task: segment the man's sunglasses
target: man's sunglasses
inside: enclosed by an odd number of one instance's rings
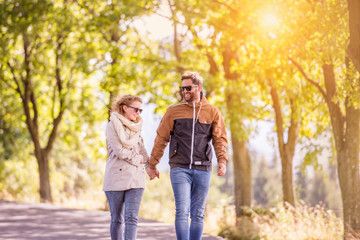
[[[141,109],[127,105],[126,106],[134,109],[136,113],[140,113],[140,115],[143,111],[143,109]]]
[[[179,88],[182,93],[184,90],[191,91],[191,90],[193,87],[197,87],[199,85],[193,85],[189,86],[180,86]]]

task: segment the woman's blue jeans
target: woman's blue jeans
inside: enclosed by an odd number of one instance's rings
[[[177,238],[179,240],[200,240],[202,236],[205,205],[210,184],[211,172],[182,168],[175,168],[170,170],[170,177],[174,194],[176,210],[175,219],[175,226]],[[190,227],[189,229],[189,212],[191,220]]]
[[[110,232],[112,240],[136,240],[137,229],[138,215],[141,200],[144,189],[142,188],[136,188],[123,191],[107,191],[105,192],[109,205],[111,216]],[[125,223],[125,230],[123,235],[123,223]]]

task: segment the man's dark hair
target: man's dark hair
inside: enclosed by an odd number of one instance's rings
[[[181,80],[190,79],[191,79],[194,85],[201,85],[202,87],[203,83],[203,78],[198,74],[200,73],[194,72],[186,72],[182,75]]]

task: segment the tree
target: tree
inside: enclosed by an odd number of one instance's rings
[[[79,69],[86,71],[86,58],[89,51],[82,42],[84,31],[81,31],[81,26],[74,23],[82,23],[80,15],[73,12],[78,10],[77,4],[72,2],[44,1],[31,2],[25,1],[1,1],[2,28],[7,32],[1,36],[1,55],[1,79],[8,87],[14,91],[21,100],[25,122],[33,143],[35,155],[38,164],[40,193],[41,201],[51,202],[52,198],[50,181],[49,160],[58,132],[59,127],[69,102],[69,93],[74,86],[74,77]],[[75,28],[79,31],[74,33]]]
[[[358,72],[360,72],[360,2],[357,0],[347,0],[349,16],[349,24],[350,42],[348,46],[347,53],[349,57],[353,63]]]
[[[325,89],[320,86],[318,82],[310,78],[304,71],[299,64],[294,61],[294,63],[304,75],[304,77],[316,87],[322,94],[327,104],[329,109],[333,132],[334,136],[337,155],[338,173],[343,204],[344,225],[345,239],[347,239],[352,232],[359,232],[360,214],[360,194],[359,189],[352,187],[360,184],[359,167],[359,150],[360,139],[359,135],[360,109],[349,102],[354,92],[352,88],[345,96],[346,100],[343,107],[345,108],[345,113],[342,112],[341,102],[337,100],[332,100],[337,98],[338,87],[336,82],[333,63],[329,64],[325,63],[322,67],[324,73]],[[353,81],[350,79],[346,79],[349,81],[355,82],[354,86],[358,85],[359,80]]]
[[[240,50],[242,45],[246,45],[247,34],[241,33],[246,27],[239,29],[238,25],[243,25],[246,17],[236,10],[236,6],[230,7],[217,1],[211,1],[193,4],[180,4],[187,28],[190,31],[192,42],[207,59],[208,63],[208,73],[211,81],[210,86],[210,93],[220,95],[224,101],[224,104],[217,104],[222,108],[230,128],[231,136],[231,141],[233,153],[232,158],[234,169],[238,174],[234,174],[234,178],[236,217],[243,216],[243,207],[250,207],[252,198],[251,175],[251,163],[247,145],[248,131],[243,122],[249,115],[254,106],[248,103],[250,98],[249,86],[247,86],[246,76],[240,73],[240,69],[250,67],[250,62],[246,55],[246,53]],[[243,41],[239,41],[232,36],[239,35],[244,36]],[[248,6],[241,2],[233,2],[243,7]],[[246,66],[240,66],[246,61]],[[214,12],[218,13],[214,16]]]
[[[117,1],[95,1],[91,2],[87,1],[79,1],[81,8],[86,12],[89,19],[87,28],[93,35],[98,42],[94,66],[97,71],[101,72],[104,76],[101,80],[101,87],[108,95],[108,99],[105,104],[110,111],[111,102],[114,96],[121,94],[131,94],[138,95],[145,94],[149,89],[151,92],[151,72],[154,68],[154,62],[150,60],[155,56],[156,52],[153,51],[150,40],[144,40],[142,35],[139,33],[135,23],[140,23],[141,18],[157,10],[159,2],[146,0],[127,1],[119,0]]]
[[[269,81],[271,98],[273,102],[273,106],[275,113],[276,128],[278,139],[278,146],[280,154],[282,166],[282,181],[283,197],[283,201],[295,206],[295,197],[293,185],[293,159],[295,151],[296,144],[298,136],[299,121],[299,108],[297,104],[294,99],[290,95],[290,106],[291,110],[290,117],[290,125],[287,132],[287,142],[284,138],[285,133],[283,128],[284,124],[283,119],[283,115],[277,89],[274,84],[272,79],[270,77]]]
[[[13,90],[8,88],[4,82],[0,80],[0,101],[2,104],[0,111],[0,198],[5,199],[16,199],[21,198],[23,199],[32,193],[38,191],[38,183],[28,181],[28,179],[32,179],[37,177],[36,166],[33,162],[32,156],[30,151],[32,151],[32,143],[29,132],[27,131],[25,123],[19,119],[18,112],[22,112],[21,100],[9,101],[9,99],[12,99],[14,94]],[[28,171],[28,169],[33,169],[33,171]]]
[[[292,52],[297,38],[291,38],[292,34],[298,34],[294,29],[289,27],[288,24],[300,24],[293,18],[302,12],[301,6],[298,7],[294,2],[288,1],[278,4],[274,1],[269,0],[258,4],[252,16],[256,21],[257,27],[253,34],[254,41],[256,45],[255,51],[252,53],[256,62],[257,71],[256,76],[257,80],[261,86],[263,93],[271,95],[268,97],[262,97],[265,106],[272,105],[272,115],[265,117],[270,121],[274,121],[277,138],[277,146],[281,160],[283,200],[284,202],[296,207],[296,200],[294,191],[293,174],[293,161],[298,143],[302,138],[313,138],[324,128],[320,127],[314,132],[311,126],[314,122],[318,122],[320,113],[307,114],[306,112],[314,109],[314,96],[308,84],[304,83],[302,78],[291,66],[286,56],[288,52]],[[262,115],[267,115],[265,110]],[[318,111],[322,108],[316,108]]]
[[[346,44],[347,40],[347,33],[342,31],[346,28],[347,23],[344,19],[345,5],[344,1],[333,1],[323,5],[317,3],[313,3],[313,7],[317,10],[314,18],[326,19],[321,28],[317,30],[315,34],[320,37],[314,37],[315,41],[307,47],[300,48],[298,53],[304,51],[320,54],[312,54],[313,63],[320,67],[311,73],[303,67],[298,58],[290,57],[292,62],[307,81],[313,85],[321,94],[325,101],[329,112],[335,144],[339,180],[343,205],[344,229],[344,239],[351,239],[351,234],[360,234],[360,189],[355,187],[360,184],[359,168],[360,124],[359,93],[360,79],[358,73],[354,71],[354,67],[345,55]],[[315,72],[319,74],[315,78],[312,76]],[[309,11],[308,14],[314,14]]]

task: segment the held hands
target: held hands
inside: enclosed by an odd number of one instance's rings
[[[159,171],[155,168],[156,169],[152,169],[148,167],[146,170],[148,175],[150,178],[150,180],[153,180],[155,177],[160,178],[160,176]]]
[[[226,172],[226,165],[223,163],[218,163],[217,168],[217,175],[219,176],[223,176]]]
[[[158,170],[156,168],[154,169],[148,168],[146,169],[148,176],[149,174],[150,180],[152,180],[157,177],[158,178],[160,178],[160,174]],[[223,163],[218,163],[217,170],[218,176],[223,176],[226,172],[226,165]]]

